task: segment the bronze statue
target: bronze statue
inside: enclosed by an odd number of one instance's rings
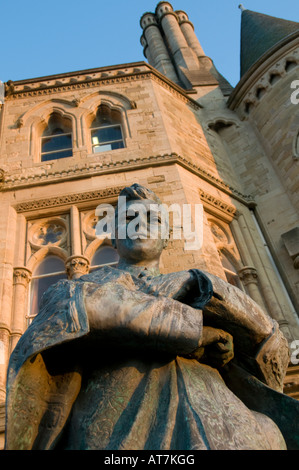
[[[116,267],[106,266],[75,280],[63,280],[54,285],[45,293],[39,313],[19,341],[10,358],[7,387],[6,449],[39,449],[172,450],[231,449],[238,450],[299,448],[298,424],[299,406],[297,401],[281,393],[283,380],[288,361],[288,346],[276,323],[240,290],[216,277],[195,269],[163,275],[159,273],[159,260],[166,241],[162,238],[119,238],[117,230],[115,242],[121,260]],[[137,201],[148,207],[160,200],[149,190],[136,184],[120,193],[126,196],[128,205]]]

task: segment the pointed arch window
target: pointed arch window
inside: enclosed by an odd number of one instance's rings
[[[244,289],[238,274],[237,270],[225,254],[221,252],[221,258],[222,264],[225,274],[227,281],[227,282],[244,291]]]
[[[95,153],[103,152],[113,150],[120,149],[125,147],[124,140],[123,131],[121,123],[121,116],[120,112],[116,110],[112,110],[107,106],[101,104],[98,109],[96,117],[92,123],[91,128],[91,134],[92,152]]]
[[[72,157],[73,153],[72,134],[72,124],[69,118],[64,118],[57,113],[53,113],[49,119],[47,128],[45,129],[41,138],[41,161],[46,161],[64,158],[68,157]]]
[[[66,279],[67,277],[64,263],[62,259],[57,256],[53,255],[48,255],[37,267],[34,271],[32,277],[30,288],[30,306],[28,318],[29,322],[38,314],[39,310],[40,303],[42,296],[51,285],[57,282],[62,279]]]
[[[110,246],[106,245],[104,245],[99,248],[95,253],[91,261],[91,266],[90,271],[95,270],[101,267],[108,265],[114,265],[118,263],[119,257],[117,250]]]

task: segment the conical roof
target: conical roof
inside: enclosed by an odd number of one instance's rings
[[[241,76],[243,76],[254,63],[266,52],[272,47],[289,35],[299,30],[299,23],[254,12],[250,10],[243,9],[242,13],[241,24]]]

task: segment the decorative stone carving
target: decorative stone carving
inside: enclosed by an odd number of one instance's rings
[[[82,223],[84,235],[85,235],[87,239],[94,240],[96,237],[95,231],[96,225],[99,219],[95,214],[94,210],[90,211],[87,211],[89,212],[83,214],[83,218]]]
[[[42,247],[51,245],[58,246],[62,246],[65,244],[67,237],[67,226],[66,221],[62,218],[57,217],[55,218],[43,219],[33,223],[29,222],[28,233],[28,237],[30,245],[36,250]]]
[[[218,225],[215,223],[211,223],[211,230],[215,238],[219,241],[223,243],[229,243],[228,237],[224,230]]]
[[[257,284],[258,284],[258,276],[257,271],[254,267],[246,266],[245,266],[238,271],[238,274],[241,280],[245,286],[252,283]]]
[[[24,267],[15,267],[13,273],[14,285],[20,284],[26,287],[30,281],[32,276],[32,273],[28,268]]]
[[[83,256],[79,255],[75,255],[70,257],[66,260],[66,269],[69,279],[75,279],[83,275],[88,273],[89,269],[89,260]]]
[[[189,170],[202,178],[231,197],[238,200],[250,208],[254,207],[255,203],[252,196],[242,194],[236,189],[224,183],[222,179],[216,177],[204,169],[177,153],[168,154],[145,157],[140,157],[132,159],[118,161],[104,162],[100,161],[92,163],[86,168],[86,165],[71,167],[62,173],[57,171],[53,172],[49,171],[26,177],[19,175],[7,175],[5,185],[5,189],[10,189],[14,187],[20,188],[35,185],[39,185],[44,182],[51,182],[59,180],[71,180],[79,178],[85,175],[92,176],[126,171],[126,169],[138,169],[146,167],[150,164],[152,166],[157,166],[166,165],[170,163],[176,163]],[[18,204],[15,207],[18,213],[42,207],[49,207],[81,201],[84,195],[76,194],[71,195],[44,199],[37,201],[30,201]],[[202,198],[208,203],[233,216],[237,211],[235,207],[200,189],[199,192]],[[96,194],[106,192],[107,196],[116,194],[114,188],[89,192],[85,193],[88,199],[92,198],[97,199]]]

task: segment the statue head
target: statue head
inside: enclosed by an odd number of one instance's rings
[[[158,263],[162,252],[167,243],[168,233],[168,214],[161,201],[155,193],[149,189],[136,183],[131,186],[125,188],[120,192],[117,209],[115,213],[115,238],[112,242],[113,246],[117,248],[120,259],[125,261],[130,264],[136,264],[150,266]]]

